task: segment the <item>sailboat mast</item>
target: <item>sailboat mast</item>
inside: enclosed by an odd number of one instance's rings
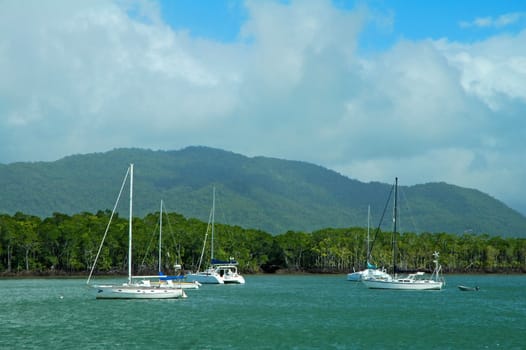
[[[129,242],[128,257],[128,283],[132,284],[131,283],[132,269],[132,219],[133,207],[132,209],[133,201],[133,164],[130,164],[130,192],[129,215]]]
[[[393,263],[393,272],[395,275],[397,270],[396,265],[396,244],[397,222],[397,193],[398,179],[396,176],[395,181],[394,198],[393,219],[393,235],[392,239]]]
[[[211,232],[211,260],[215,259],[214,258],[214,229],[215,211],[215,185],[213,188],[213,197],[212,214],[211,221],[212,225]]]
[[[162,214],[163,202],[161,199],[160,212],[160,221],[159,226],[160,224],[159,233],[159,246],[158,250],[159,254],[158,261],[158,272],[160,273],[162,272],[161,265],[161,261],[162,253],[161,255],[162,243]]]
[[[371,239],[369,235],[370,228],[371,224],[371,207],[369,204],[367,207],[367,265],[369,265],[369,256],[371,253],[371,246],[370,248],[371,243]],[[369,268],[369,266],[366,267]]]

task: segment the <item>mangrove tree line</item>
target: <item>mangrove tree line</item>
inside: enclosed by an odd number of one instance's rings
[[[109,230],[95,269],[100,274],[120,274],[126,271],[128,236],[128,219],[116,216],[108,227],[110,211],[100,211],[94,214],[85,212],[70,216],[58,213],[43,219],[39,217],[21,213],[0,215],[0,275],[35,275],[86,274],[90,271],[107,226]],[[243,273],[273,272],[277,270],[334,273],[343,273],[363,268],[366,260],[366,228],[356,227],[337,229],[329,228],[309,233],[292,231],[274,236],[266,232],[215,223],[214,256],[220,259],[236,258]],[[505,238],[467,233],[462,235],[443,233],[408,233],[395,234],[398,250],[397,266],[402,270],[432,269],[432,252],[439,251],[444,272],[526,272],[526,238]],[[173,273],[175,264],[181,264],[185,270],[196,270],[203,250],[205,264],[210,258],[210,240],[211,231],[208,223],[170,212],[163,222],[162,249],[162,265],[165,273]],[[141,218],[133,218],[133,257],[135,273],[157,271],[158,262],[159,213],[153,213]],[[392,232],[378,232],[372,253],[372,262],[379,266],[390,267],[392,260]],[[206,233],[207,245],[203,248]]]

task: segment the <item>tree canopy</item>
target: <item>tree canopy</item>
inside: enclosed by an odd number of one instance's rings
[[[243,273],[273,272],[277,270],[334,273],[343,273],[363,268],[366,261],[366,228],[359,227],[339,228],[327,228],[311,232],[289,231],[280,235],[273,235],[263,231],[216,223],[214,249],[216,258],[223,259],[235,257]],[[0,271],[3,275],[24,274],[87,274],[92,266],[110,218],[110,211],[100,211],[95,213],[84,212],[72,215],[57,213],[44,219],[18,212],[13,215],[0,214]],[[526,238],[506,238],[468,233],[460,235],[445,233],[406,233],[397,234],[398,250],[398,269],[407,271],[432,269],[432,253],[439,250],[441,263],[445,272],[526,272]],[[173,273],[173,264],[181,264],[185,270],[196,270],[201,253],[208,223],[176,213],[169,213],[163,223],[162,262],[165,273]],[[159,212],[133,219],[133,273],[158,271],[158,246]],[[102,274],[120,274],[126,271],[128,236],[128,220],[117,215],[111,224],[96,267],[96,272]],[[391,238],[393,233],[380,231],[376,238],[372,255],[372,262],[379,266],[390,267],[392,262]],[[210,249],[207,245],[204,250],[205,261],[210,261]]]

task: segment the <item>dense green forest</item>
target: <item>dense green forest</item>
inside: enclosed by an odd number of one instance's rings
[[[95,270],[97,274],[123,274],[126,270],[128,235],[128,220],[117,215],[108,227],[110,211],[100,211],[95,214],[85,212],[73,215],[56,213],[46,218],[20,213],[0,215],[0,275],[87,275],[92,266],[105,230],[109,230]],[[359,227],[322,229],[310,233],[290,231],[280,235],[272,235],[263,231],[215,223],[215,258],[225,259],[235,257],[243,273],[276,272],[276,270],[333,273],[343,273],[363,268],[366,258],[366,228]],[[459,235],[444,233],[425,233],[417,234],[409,232],[397,235],[400,270],[432,269],[432,252],[440,251],[440,260],[445,272],[526,272],[526,238],[504,238],[486,235],[467,234]],[[163,259],[164,272],[173,273],[174,263],[182,264],[185,270],[194,270],[201,254],[208,223],[192,218],[188,219],[178,213],[169,213],[163,223]],[[158,261],[159,212],[133,219],[133,250],[134,272],[156,272]],[[390,267],[392,258],[392,232],[377,231],[373,252],[373,262],[380,266]],[[204,250],[206,260],[209,249]]]
[[[384,208],[391,184],[375,182],[364,183],[317,165],[302,162],[263,157],[249,157],[222,150],[203,147],[189,147],[178,151],[157,151],[138,149],[117,149],[110,152],[71,156],[52,162],[18,163],[0,166],[0,213],[13,214],[20,212],[46,218],[56,212],[72,215],[83,212],[93,212],[110,207],[126,169],[131,162],[135,164],[135,191],[137,200],[134,204],[134,214],[142,217],[156,210],[161,199],[168,200],[170,211],[205,221],[211,201],[213,187],[217,188],[218,202],[225,216],[222,222],[247,228],[256,228],[275,235],[291,231],[312,232],[326,227],[341,228],[366,225],[367,207],[371,207],[371,217],[378,218]],[[461,235],[465,231],[504,237],[526,237],[526,217],[494,198],[475,189],[464,188],[444,183],[430,183],[404,187],[404,179],[400,179],[400,202],[402,231],[423,232],[447,232]],[[391,230],[388,222],[382,229]]]

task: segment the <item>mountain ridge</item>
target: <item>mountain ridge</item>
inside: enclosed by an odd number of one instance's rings
[[[373,227],[378,224],[392,185],[375,182],[364,183],[312,163],[259,156],[249,157],[234,152],[201,146],[191,146],[178,150],[151,150],[135,148],[120,148],[105,152],[68,156],[52,162],[22,162],[0,165],[0,184],[4,190],[0,195],[0,212],[12,214],[18,211],[44,217],[56,212],[67,214],[111,209],[129,163],[135,163],[134,212],[138,217],[156,211],[163,198],[169,210],[206,221],[211,207],[212,186],[217,188],[217,220],[227,224],[260,229],[276,235],[290,230],[310,232],[327,227],[367,226],[367,206],[371,206]],[[401,231],[417,232],[482,233],[507,237],[526,237],[526,217],[494,198],[478,190],[465,188],[443,182],[434,182],[410,186],[400,186],[401,202],[407,197],[409,219],[400,221],[414,224],[401,227]],[[383,230],[390,230],[390,220],[384,219]]]

